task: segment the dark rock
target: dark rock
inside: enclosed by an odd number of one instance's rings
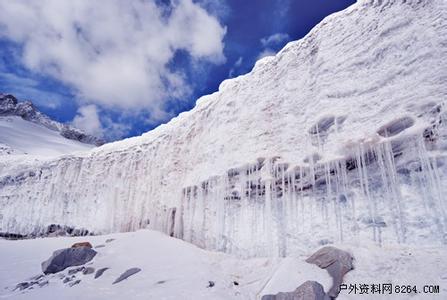
[[[70,283],[69,284],[70,287],[74,287],[73,286],[78,284],[82,281],[78,279],[79,280],[74,281]]]
[[[84,271],[85,267],[81,267],[77,268],[71,269],[68,271],[68,275],[73,275],[82,271]]]
[[[42,274],[38,274],[40,275],[36,275],[30,278],[29,280],[34,281],[38,281],[43,278],[44,278],[44,275]]]
[[[4,232],[0,232],[0,237],[9,240],[18,240],[26,238],[26,236],[21,234],[12,233]]]
[[[139,268],[132,268],[127,270],[118,277],[112,284],[115,284],[120,282],[141,271],[141,269]]]
[[[97,252],[92,249],[85,247],[80,247],[78,248],[72,248],[62,249],[55,251],[51,257],[46,261],[42,263],[42,270],[44,274],[56,273],[61,271],[69,267],[74,266],[79,266],[85,264],[93,259]]]
[[[72,279],[69,277],[65,277],[63,280],[63,282],[64,284],[70,282]]]
[[[95,269],[92,267],[88,267],[84,269],[82,273],[85,275],[91,274],[95,272]]]
[[[20,291],[28,288],[33,285],[32,284],[31,282],[22,282],[18,284],[17,284],[15,288],[14,287],[14,291],[16,290],[20,290]]]
[[[110,268],[105,267],[107,268],[102,268],[97,270],[94,277],[96,279],[103,275],[104,272]]]
[[[215,286],[215,282],[214,281],[210,281],[207,283],[209,283],[207,287],[208,288],[210,288]]]
[[[236,281],[233,281],[233,283],[236,287],[237,286],[240,284]]]
[[[40,286],[38,287],[42,287],[45,286],[49,284],[49,281],[47,280],[45,281],[43,281],[38,284]]]
[[[329,274],[333,280],[333,284],[331,288],[328,293],[329,297],[336,298],[340,291],[340,285],[342,284],[344,275],[348,272],[353,269],[353,258],[350,253],[336,248],[334,247],[328,246],[320,249],[305,261],[309,263],[315,264],[321,268],[326,269]]]
[[[45,229],[41,230],[40,230],[29,235],[28,237],[32,238],[37,237],[46,237],[67,236],[81,236],[92,235],[92,234],[89,230],[81,228],[75,228],[70,226],[55,224],[49,224]]]
[[[330,300],[329,296],[325,294],[324,290],[322,285],[315,281],[307,281],[299,286],[295,291],[291,292],[281,292],[275,295],[264,295],[260,300]]]
[[[70,247],[72,248],[76,248],[83,247],[92,248],[92,245],[88,242],[79,242],[74,244]]]
[[[397,119],[381,127],[377,132],[380,136],[387,137],[394,136],[398,134],[408,128],[414,125],[414,120],[410,117],[404,117]]]

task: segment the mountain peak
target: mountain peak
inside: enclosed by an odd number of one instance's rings
[[[84,143],[99,146],[105,143],[105,141],[97,137],[88,134],[79,129],[73,127],[67,124],[63,124],[53,120],[49,117],[38,110],[31,101],[27,101],[19,102],[17,98],[12,94],[0,93],[0,116],[16,116],[20,117],[24,120],[32,122],[36,124],[41,125],[51,130],[57,131],[62,136],[68,139],[75,140]]]

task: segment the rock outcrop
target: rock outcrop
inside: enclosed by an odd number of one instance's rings
[[[353,263],[353,258],[351,254],[345,251],[336,248],[331,246],[327,246],[322,248],[316,252],[310,257],[306,261],[306,262],[317,265],[319,267],[326,270],[333,279],[333,284],[328,293],[329,296],[333,298],[337,297],[340,291],[340,285],[342,284],[344,275],[348,272],[354,268]]]
[[[261,300],[331,300],[325,293],[322,285],[315,281],[307,281],[300,285],[294,292],[281,292],[275,295],[264,295]]]
[[[59,272],[69,267],[83,265],[93,259],[97,253],[96,251],[90,248],[86,247],[78,247],[76,248],[70,248],[62,249],[55,251],[51,257],[46,261],[42,263],[42,270],[44,274],[48,274],[55,273]]]

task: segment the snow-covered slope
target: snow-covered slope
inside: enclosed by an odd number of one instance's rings
[[[141,231],[103,236],[68,238],[53,238],[13,241],[0,240],[0,299],[92,299],[96,300],[133,299],[152,299],[175,300],[179,299],[228,300],[232,299],[251,300],[259,299],[264,295],[293,290],[307,280],[315,280],[321,283],[327,292],[332,283],[327,271],[305,261],[316,249],[297,253],[294,257],[282,258],[261,258],[242,260],[230,256],[203,250],[184,242],[153,231]],[[374,284],[389,283],[393,285],[416,285],[421,294],[361,295],[343,291],[337,299],[390,299],[445,299],[447,278],[447,262],[444,258],[447,253],[446,248],[420,247],[407,247],[381,248],[367,243],[361,247],[343,246],[355,256],[355,269],[347,274],[345,283],[350,284]],[[98,253],[88,266],[96,269],[108,268],[101,277],[95,279],[93,274],[84,275],[80,271],[69,283],[64,283],[63,279],[73,267],[56,274],[51,274],[40,280],[43,286],[36,285],[31,289],[20,291],[14,289],[18,283],[26,281],[31,277],[41,274],[41,262],[46,260],[54,250],[69,247],[76,242],[90,241]],[[142,269],[139,273],[117,284],[112,284],[117,277],[126,270],[135,267]],[[440,286],[439,292],[430,294],[423,293],[423,285]],[[80,280],[79,284],[69,287],[75,280]],[[214,283],[214,287],[209,287],[209,281]]]
[[[408,1],[389,0],[385,1],[361,1],[344,11],[330,16],[317,26],[302,40],[290,43],[275,56],[259,60],[251,73],[222,83],[218,92],[198,99],[196,107],[143,136],[105,145],[89,152],[44,162],[21,165],[4,165],[0,172],[0,230],[19,233],[37,232],[52,222],[99,232],[126,231],[148,226],[186,240],[202,247],[245,255],[286,255],[304,248],[332,242],[364,243],[367,239],[384,246],[395,244],[444,244],[447,236],[444,194],[447,190],[446,144],[447,46],[447,5],[444,0]]]
[[[8,116],[13,117],[15,116],[54,131],[64,138],[84,143],[98,146],[104,144],[103,140],[87,134],[82,131],[67,124],[63,124],[53,120],[38,110],[31,101],[19,102],[13,95],[0,93],[0,117],[4,117]]]
[[[0,117],[0,154],[26,154],[46,156],[56,156],[71,153],[78,151],[86,151],[94,148],[94,145],[82,143],[81,142],[65,138],[59,134],[59,132],[49,129],[41,125],[30,122],[16,116],[10,116],[6,117]]]

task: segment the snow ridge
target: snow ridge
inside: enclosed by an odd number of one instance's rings
[[[84,143],[99,146],[105,143],[102,139],[89,135],[78,129],[66,124],[62,124],[51,119],[47,116],[39,111],[30,101],[20,102],[12,95],[0,93],[0,116],[18,116],[25,120],[41,125],[49,129],[57,131],[65,138],[78,141]]]

